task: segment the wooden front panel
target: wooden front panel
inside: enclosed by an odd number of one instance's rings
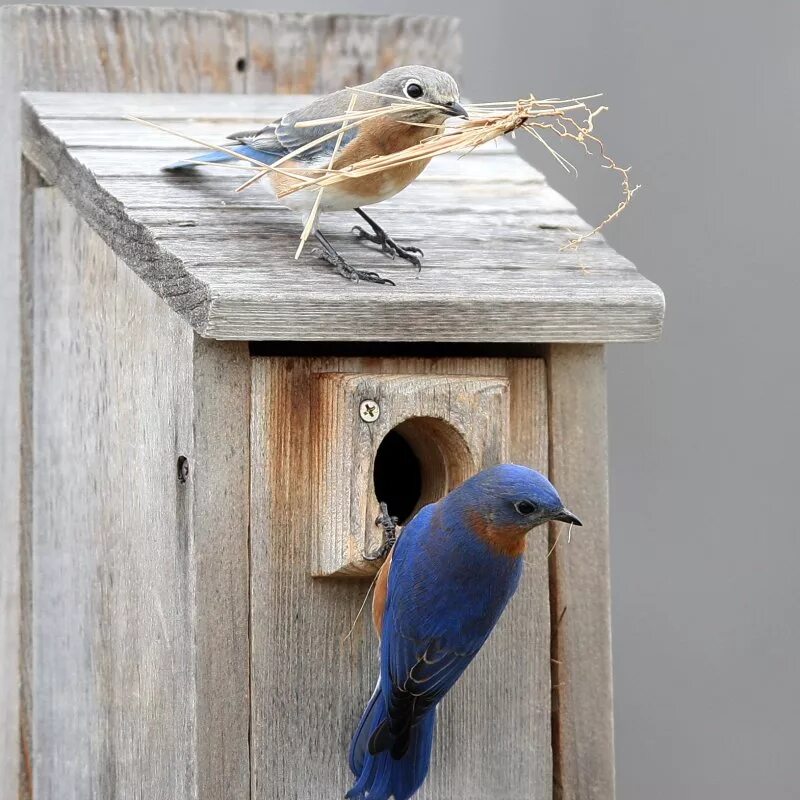
[[[370,585],[368,580],[333,580],[312,578],[315,513],[311,479],[314,428],[313,375],[323,372],[380,374],[469,375],[507,379],[510,397],[508,442],[510,459],[546,471],[548,464],[548,423],[545,363],[537,359],[500,359],[256,358],[253,365],[251,501],[251,756],[253,798],[302,800],[341,796],[352,783],[345,759],[350,738],[377,676],[376,640],[367,612],[357,617]],[[490,641],[442,706],[430,774],[418,797],[423,800],[461,800],[549,798],[552,793],[550,722],[550,655],[547,547],[547,532],[539,529],[530,535],[526,572],[519,591]]]

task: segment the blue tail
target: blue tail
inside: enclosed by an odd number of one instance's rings
[[[188,170],[201,165],[195,162],[213,164],[226,163],[236,161],[235,157],[225,152],[217,151],[212,151],[192,156],[193,161],[180,161],[163,167],[163,171],[176,172]],[[255,149],[246,145],[234,145],[226,148],[269,165],[279,158],[278,154]]]
[[[350,800],[388,800],[393,797],[397,800],[408,800],[423,783],[429,769],[435,724],[435,708],[417,720],[411,730],[409,747],[400,759],[394,759],[388,750],[373,755],[369,753],[368,744],[373,733],[386,719],[386,708],[384,699],[378,684],[363,714],[352,741],[349,754],[350,767],[357,780],[345,796]]]

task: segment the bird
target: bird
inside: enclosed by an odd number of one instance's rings
[[[258,129],[230,134],[228,140],[235,143],[226,149],[270,166],[287,157],[268,177],[267,186],[275,196],[299,185],[304,177],[318,177],[325,168],[339,169],[367,158],[395,153],[417,144],[439,130],[450,117],[469,118],[461,103],[458,85],[450,74],[422,64],[391,68],[371,82],[333,92],[290,112]],[[359,240],[376,243],[387,256],[401,258],[421,268],[422,251],[418,247],[400,245],[363,210],[364,206],[375,204],[392,197],[416,179],[431,159],[422,159],[325,187],[319,207],[320,212],[356,211],[372,231],[355,225],[353,232]],[[313,233],[321,249],[316,253],[339,274],[351,280],[395,285],[375,272],[354,268],[340,255],[319,228],[315,218]],[[313,213],[319,187],[308,187],[280,197],[280,202],[300,215],[305,225]],[[341,119],[308,126],[303,123],[328,120],[349,113],[383,108],[393,106],[391,113],[365,120],[343,132],[332,165],[331,160],[342,123]],[[213,164],[235,161],[236,156],[220,151],[213,151],[163,167],[166,172],[181,173],[196,169],[200,163]]]
[[[373,621],[380,640],[378,683],[361,716],[349,749],[348,762],[356,781],[345,796],[350,800],[408,800],[422,784],[429,769],[437,707],[485,643],[518,586],[523,569],[527,532],[553,519],[580,526],[582,521],[565,507],[552,483],[543,474],[522,465],[502,464],[478,472],[440,500],[422,508],[402,530],[377,575],[373,600]],[[390,531],[392,519],[380,521]]]

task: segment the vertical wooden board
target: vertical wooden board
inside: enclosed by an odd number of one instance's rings
[[[551,477],[565,502],[581,519],[584,527],[575,530],[570,545],[562,537],[551,558],[551,585],[553,656],[554,795],[559,800],[614,800],[613,704],[611,662],[606,395],[603,345],[552,345],[547,356],[550,389]],[[550,530],[553,543],[557,532]]]
[[[197,797],[206,800],[243,800],[249,796],[250,782],[249,755],[249,581],[250,357],[246,342],[221,343],[194,337],[194,457],[189,467],[193,492],[193,533],[196,568],[197,720]]]
[[[0,726],[0,798],[17,798],[20,758],[19,734],[20,722],[20,606],[21,426],[22,422],[20,387],[21,372],[20,245],[20,211],[17,204],[21,189],[18,100],[19,86],[18,78],[19,52],[16,47],[18,15],[15,9],[1,9],[0,14],[0,102],[4,111],[0,116],[0,172],[4,195],[0,203],[0,240],[3,244],[3,257],[0,261],[0,421],[0,706],[3,710],[3,722]]]
[[[390,67],[416,63],[430,64],[457,74],[460,70],[461,42],[456,19],[437,17],[390,17],[347,15],[263,14],[247,13],[249,60],[247,88],[248,93],[323,93],[371,80]]]
[[[460,20],[455,17],[390,16],[378,18],[379,39],[378,44],[378,61],[375,67],[375,74],[380,73],[392,67],[408,64],[425,64],[448,72],[459,81],[462,63],[462,43],[460,33]]]
[[[321,56],[330,27],[330,17],[326,15],[267,13],[248,13],[246,17],[248,49],[247,93],[317,93],[334,90],[326,87],[339,79],[342,73],[338,67],[334,67],[331,75],[325,73],[321,64]],[[341,88],[343,83],[334,88]]]
[[[245,71],[237,69],[237,62],[247,57],[246,24],[245,15],[239,13],[190,10],[149,8],[140,10],[141,22],[139,73],[143,91],[186,92],[243,93],[245,89]]]
[[[18,40],[15,44],[22,59],[21,76],[24,88],[28,90],[94,91],[134,91],[143,89],[139,79],[140,37],[140,15],[133,9],[113,9],[44,5],[31,5],[16,8],[20,23]]]
[[[310,578],[313,513],[309,476],[311,461],[311,374],[322,372],[347,372],[485,375],[511,378],[512,459],[541,468],[547,467],[547,404],[543,362],[520,363],[497,359],[388,359],[368,358],[290,359],[255,359],[253,377],[251,531],[252,796],[299,800],[338,795],[351,785],[345,758],[349,740],[377,676],[376,642],[367,613],[359,620],[349,638],[344,639],[367,592],[368,582],[321,580]],[[522,588],[483,651],[442,706],[431,774],[419,798],[471,800],[480,797],[550,797],[551,790],[549,609],[545,535],[532,534]]]
[[[20,402],[21,438],[19,566],[20,586],[20,637],[19,641],[20,703],[20,745],[19,798],[32,798],[31,751],[32,747],[31,726],[31,711],[33,703],[31,680],[31,648],[32,598],[31,575],[32,566],[33,438],[32,406],[33,402],[33,313],[34,293],[33,281],[34,237],[34,191],[43,185],[37,170],[28,162],[23,160],[21,192],[20,283]]]
[[[35,195],[35,281],[33,445],[33,692],[34,784],[37,798],[134,797],[192,798],[195,794],[194,667],[191,481],[179,482],[175,464],[180,454],[191,458],[192,332],[92,233],[55,189],[37,189]]]
[[[253,376],[251,515],[251,599],[252,797],[276,800],[308,800],[342,795],[348,783],[346,760],[347,735],[357,721],[357,704],[369,693],[377,644],[368,624],[369,613],[362,617],[350,637],[346,637],[370,583],[366,582],[315,581],[309,574],[311,540],[309,535],[311,507],[309,428],[310,424],[310,375],[306,363],[291,360],[261,359],[254,361]]]

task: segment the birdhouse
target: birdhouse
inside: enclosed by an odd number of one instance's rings
[[[129,119],[132,114],[212,143],[306,103],[312,96],[369,80],[391,66],[421,62],[459,75],[461,45],[457,21],[445,18],[278,14],[31,6],[4,8],[4,191],[20,201],[2,214],[15,291],[2,296],[21,367],[19,548],[12,552],[21,582],[19,629],[6,663],[21,666],[19,769],[20,795],[41,798],[317,798],[342,796],[350,784],[347,745],[377,675],[377,639],[362,607],[379,563],[365,558],[382,540],[375,522],[381,500],[402,523],[479,469],[508,460],[545,471],[585,526],[567,542],[556,526],[530,533],[523,584],[497,629],[441,708],[431,772],[418,797],[442,800],[614,797],[609,598],[605,344],[657,338],[663,317],[663,293],[597,236],[574,252],[561,250],[574,231],[588,231],[575,209],[504,141],[465,156],[436,158],[411,187],[374,210],[395,236],[426,250],[421,272],[353,239],[350,214],[327,217],[329,237],[350,262],[390,277],[397,286],[347,282],[308,252],[294,259],[301,222],[257,187],[236,193],[242,175],[231,170],[170,177],[160,167],[187,154],[187,142]]]

